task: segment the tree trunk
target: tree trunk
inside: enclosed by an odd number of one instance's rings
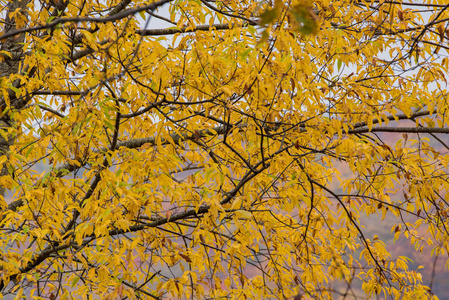
[[[23,52],[22,49],[22,44],[25,38],[25,34],[22,34],[13,36],[1,41],[1,51],[7,51],[12,57],[2,53],[3,59],[0,63],[0,81],[2,85],[8,84],[9,78],[11,74],[17,74],[19,71],[19,67]],[[26,17],[27,15],[26,10],[29,0],[12,0],[7,7],[7,16],[3,33],[7,33],[14,30],[18,29],[16,22],[16,18],[11,18],[11,14],[19,8],[22,15]],[[0,99],[0,130],[7,132],[12,125],[9,115],[8,104],[14,101],[15,95],[11,90],[9,94],[9,100],[2,97]],[[13,141],[13,137],[10,136],[6,139],[0,134],[0,156],[8,155],[10,145]],[[7,164],[5,164],[1,168],[0,177],[8,174]],[[6,191],[4,186],[0,184],[0,194],[4,199]]]

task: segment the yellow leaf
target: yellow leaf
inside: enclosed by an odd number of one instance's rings
[[[233,93],[231,89],[228,87],[225,86],[221,87],[221,89],[226,95],[230,97],[231,95],[232,97]]]
[[[235,213],[237,217],[245,219],[251,219],[252,217],[252,213],[248,211],[242,210],[236,210]]]

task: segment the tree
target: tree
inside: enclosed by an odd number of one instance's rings
[[[1,55],[1,137],[0,292],[20,299],[24,294],[39,299],[103,298],[107,299],[144,298],[152,299],[287,299],[299,294],[313,299],[385,294],[395,298],[414,299],[433,298],[433,293],[406,257],[391,255],[383,236],[369,236],[361,224],[365,214],[394,219],[394,238],[407,237],[416,250],[432,247],[434,255],[448,259],[448,145],[443,134],[449,133],[447,91],[449,5],[437,0],[416,3],[397,1],[253,1],[163,0],[153,1],[10,0],[2,14]],[[168,25],[163,30],[152,27],[156,20]]]

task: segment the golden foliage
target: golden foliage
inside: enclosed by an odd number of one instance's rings
[[[368,234],[361,222],[372,214],[391,220],[393,238],[408,237],[416,250],[431,246],[435,255],[448,259],[448,148],[444,134],[449,134],[447,79],[448,69],[448,5],[437,0],[409,3],[398,1],[235,1],[180,0],[142,1],[26,1],[26,6],[15,8],[19,0],[11,0],[10,9],[2,15],[6,27],[1,36],[1,157],[2,173],[0,184],[10,192],[0,200],[0,293],[44,299],[102,298],[107,299],[290,299],[299,293],[309,299],[333,299],[352,289],[369,297],[382,294],[404,299],[430,299],[435,297],[407,257],[391,255],[391,237]],[[153,29],[154,24],[165,24],[167,29]],[[17,65],[17,71],[7,72],[10,65]]]

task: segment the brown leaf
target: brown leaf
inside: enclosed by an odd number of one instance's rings
[[[200,234],[199,236],[202,243],[205,244],[206,244],[204,237]]]
[[[409,171],[405,172],[404,176],[408,181],[411,177],[411,176],[409,172],[407,172]]]
[[[298,139],[295,143],[295,148],[297,149],[301,148],[300,147]]]
[[[200,134],[198,130],[195,130],[194,132],[194,136],[195,140],[199,140],[200,138]]]
[[[186,262],[191,263],[192,261],[189,256],[182,253],[179,253],[179,257],[180,255]]]
[[[240,274],[239,278],[242,285],[243,287],[245,284],[246,279],[245,276],[242,274]]]
[[[380,146],[386,150],[391,152],[392,151],[390,147],[391,146],[385,145],[387,144],[383,144]]]
[[[244,91],[249,95],[251,95],[253,93],[252,90],[251,86],[249,86],[246,84],[245,83]]]
[[[445,31],[443,25],[444,24],[440,24],[437,28],[438,34],[439,32],[439,34],[441,42],[444,38],[444,35]]]

